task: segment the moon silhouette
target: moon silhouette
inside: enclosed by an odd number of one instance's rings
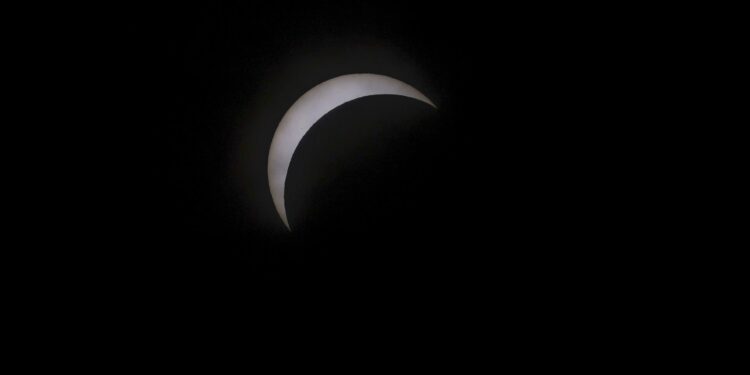
[[[292,157],[298,145],[304,136],[315,123],[326,114],[340,105],[359,98],[376,95],[397,95],[416,99],[437,108],[428,98],[416,89],[406,83],[390,77],[374,74],[350,74],[340,76],[326,81],[317,85],[305,93],[290,107],[282,118],[276,130],[271,143],[268,159],[268,177],[270,190],[275,207],[287,229],[291,230],[288,220],[285,205],[285,182]]]

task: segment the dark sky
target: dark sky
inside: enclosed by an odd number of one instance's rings
[[[226,303],[278,289],[312,294],[324,290],[353,295],[376,291],[405,297],[414,293],[435,298],[546,295],[563,300],[567,289],[593,288],[591,281],[617,267],[611,255],[625,242],[606,234],[622,229],[609,218],[628,197],[619,194],[624,182],[612,172],[620,167],[608,150],[620,146],[617,135],[622,130],[624,115],[605,111],[611,106],[601,88],[622,75],[609,69],[618,37],[600,32],[608,14],[595,21],[580,15],[577,10],[438,2],[348,2],[344,4],[235,1],[219,5],[125,8],[115,14],[118,35],[106,43],[108,65],[102,79],[113,90],[106,91],[117,145],[127,152],[119,156],[112,194],[118,197],[109,213],[102,247],[117,255],[103,270],[133,275],[119,285],[158,300],[163,296]],[[293,159],[287,183],[287,209],[296,231],[287,233],[272,206],[266,175],[267,152],[276,125],[288,107],[309,88],[335,76],[356,72],[385,74],[412,84],[439,105],[437,111],[410,99],[395,97],[370,97],[341,106],[322,119],[302,141]]]

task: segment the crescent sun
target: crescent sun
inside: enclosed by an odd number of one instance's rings
[[[290,107],[282,118],[276,130],[272,140],[268,157],[268,173],[269,187],[276,210],[288,230],[291,230],[286,213],[284,192],[287,173],[294,153],[298,145],[306,133],[319,119],[332,110],[343,104],[362,97],[377,95],[397,95],[416,99],[437,108],[428,98],[416,89],[406,83],[390,77],[374,74],[350,74],[340,76],[326,81],[317,85],[305,93]]]

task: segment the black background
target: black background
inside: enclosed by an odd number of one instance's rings
[[[458,306],[481,315],[498,307],[517,316],[545,316],[545,311],[600,302],[614,294],[632,254],[623,251],[634,243],[630,232],[640,229],[629,219],[639,186],[628,179],[621,152],[633,131],[622,97],[611,91],[635,73],[626,66],[635,66],[618,31],[616,11],[604,10],[594,19],[578,8],[467,4],[358,2],[293,4],[287,2],[259,3],[241,1],[197,6],[127,7],[111,12],[115,33],[93,51],[101,54],[100,90],[95,93],[106,114],[99,147],[114,158],[103,161],[94,174],[101,191],[92,236],[103,253],[86,261],[111,282],[106,287],[132,296],[139,305],[176,305],[219,312],[267,309],[266,297],[315,307],[324,295],[341,302],[380,300],[407,305]],[[316,84],[342,74],[363,72],[389,75],[416,86],[439,106],[437,110],[405,97],[373,97],[346,104],[329,113],[307,135],[293,156],[287,187],[287,208],[294,232],[287,232],[273,208],[266,178],[267,151],[277,122],[297,97]]]

